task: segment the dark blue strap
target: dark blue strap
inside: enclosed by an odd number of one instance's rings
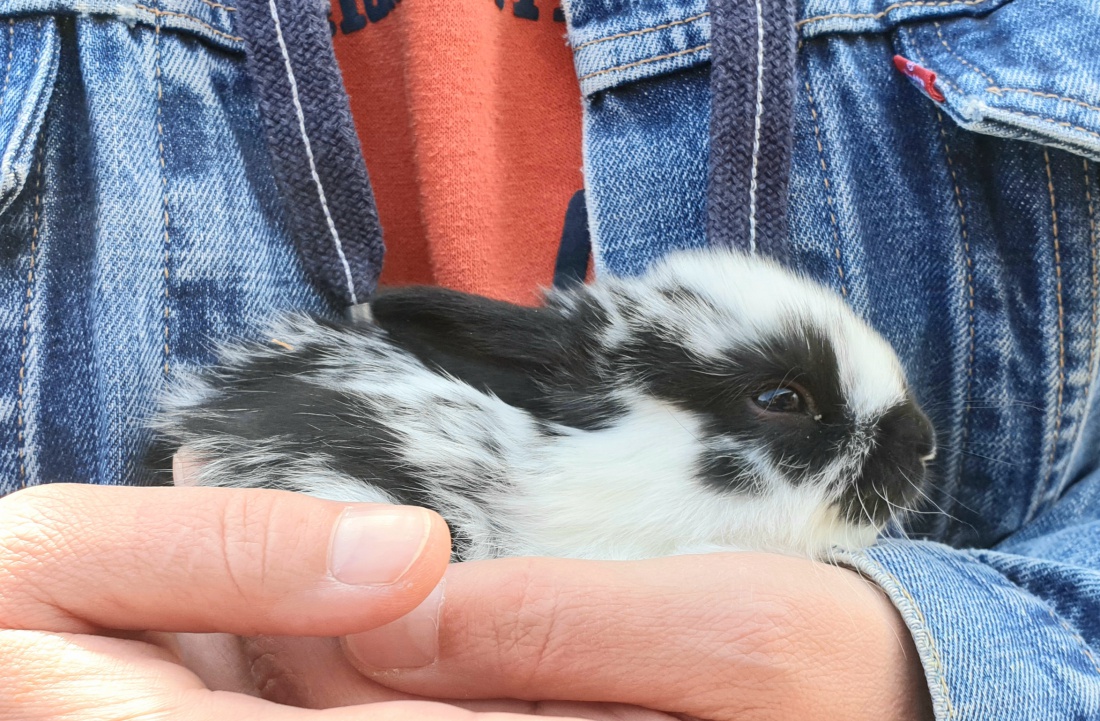
[[[787,257],[787,195],[791,153],[791,124],[796,46],[794,0],[711,0],[711,44],[712,66],[710,81],[712,95],[707,234],[711,244],[760,252],[785,261]]]
[[[556,260],[553,281],[554,288],[564,288],[585,283],[591,255],[591,244],[587,214],[585,194],[584,190],[580,190],[572,196],[567,207],[559,249]]]
[[[374,199],[347,98],[333,50],[326,11],[328,3],[297,0],[238,0],[237,28],[244,41],[270,153],[273,171],[284,203],[289,228],[307,270],[317,284],[334,299],[345,304],[364,302],[374,292],[381,269],[384,250]]]

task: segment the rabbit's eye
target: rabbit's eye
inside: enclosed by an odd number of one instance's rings
[[[803,413],[807,411],[806,403],[801,394],[791,388],[780,387],[760,393],[754,400],[759,407],[766,411],[782,413]]]

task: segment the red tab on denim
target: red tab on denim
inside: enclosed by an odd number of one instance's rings
[[[944,96],[935,86],[937,77],[936,73],[917,64],[900,55],[895,55],[893,61],[896,68],[907,77],[935,102],[944,102]]]

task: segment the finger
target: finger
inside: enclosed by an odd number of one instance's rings
[[[887,634],[886,647],[896,648],[895,627],[868,610],[867,595],[878,593],[854,573],[797,559],[761,554],[716,554],[616,563],[537,559],[458,564],[448,571],[436,659],[419,659],[420,667],[412,668],[400,638],[403,621],[344,640],[351,660],[368,676],[400,691],[434,697],[546,699],[617,702],[709,718],[732,718],[747,710],[730,705],[737,698],[756,711],[775,703],[798,709],[800,693],[811,699],[835,683],[831,669],[808,670],[803,659],[855,652],[861,634]],[[840,634],[821,634],[818,628],[840,629]]]
[[[375,504],[338,503],[286,492],[255,489],[187,488],[133,488],[57,484],[24,490],[0,499],[0,627],[88,633],[98,628],[214,633],[330,636],[377,627],[403,615],[422,602],[438,584],[450,556],[449,534],[441,517],[423,509]]]
[[[5,680],[0,689],[0,719],[27,721],[54,721],[61,719],[108,721],[131,721],[135,719],[169,718],[175,721],[401,721],[523,721],[526,717],[507,713],[477,713],[444,704],[421,702],[393,702],[320,710],[299,709],[240,694],[210,691],[185,669],[164,657],[163,651],[139,642],[94,636],[9,630],[0,632],[0,676]]]
[[[401,700],[428,700],[410,694],[395,691],[361,675],[348,661],[337,639],[320,638],[258,637],[240,640],[247,659],[245,666],[251,670],[256,686],[263,698],[285,705],[308,708],[327,708]],[[452,703],[472,711],[579,718],[591,721],[683,721],[679,718],[648,709],[620,704],[582,703],[563,701],[524,701],[513,699],[458,701]]]

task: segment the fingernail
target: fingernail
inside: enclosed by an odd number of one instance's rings
[[[349,585],[389,585],[400,579],[420,555],[430,534],[431,522],[428,512],[416,507],[377,505],[348,508],[339,518],[331,541],[329,567],[336,580]]]
[[[360,670],[366,673],[403,669],[421,668],[431,664],[438,658],[440,617],[444,598],[445,578],[421,604],[406,615],[386,625],[367,632],[351,635],[345,638],[345,649]]]
[[[186,448],[180,448],[173,456],[172,460],[173,482],[174,486],[193,486],[197,485],[197,478],[200,465],[197,461]]]

